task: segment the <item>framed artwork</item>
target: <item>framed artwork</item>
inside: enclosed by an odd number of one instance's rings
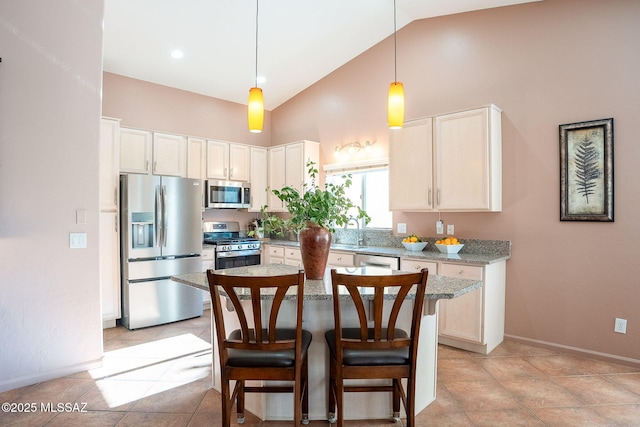
[[[614,194],[613,183],[613,118],[559,125],[560,141],[560,221],[591,221],[614,222],[613,207]]]

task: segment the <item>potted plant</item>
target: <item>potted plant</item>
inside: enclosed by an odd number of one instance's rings
[[[314,162],[309,161],[306,165],[310,179],[309,183],[303,183],[302,191],[292,187],[286,186],[278,190],[271,190],[273,194],[283,201],[290,216],[287,220],[266,212],[267,205],[261,209],[263,226],[265,231],[283,235],[286,230],[292,230],[298,233],[303,264],[307,278],[312,279],[323,279],[331,241],[331,233],[338,227],[346,225],[351,218],[364,219],[366,224],[371,219],[364,210],[354,204],[346,195],[345,189],[351,186],[351,175],[346,175],[345,184],[326,183],[323,190],[317,184],[318,171]]]

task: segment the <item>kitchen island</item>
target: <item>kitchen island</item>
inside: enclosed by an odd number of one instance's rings
[[[327,386],[328,352],[323,333],[334,326],[330,270],[327,268],[323,280],[305,280],[303,327],[314,335],[309,352],[309,419],[314,420],[327,420]],[[420,412],[436,399],[437,347],[437,300],[456,298],[482,286],[482,281],[431,275],[428,278],[424,314],[422,321],[418,354],[416,401],[416,412]],[[345,397],[345,407],[350,409],[345,414],[345,419],[388,418],[391,414],[391,402],[389,393],[347,393]],[[246,408],[263,420],[292,420],[293,403],[290,395],[273,394],[259,395],[248,394],[246,400]],[[296,273],[299,268],[280,264],[262,265],[218,270],[217,273],[241,276],[264,276]],[[206,273],[193,273],[172,277],[172,280],[191,286],[208,291],[209,289]],[[402,272],[370,267],[338,269],[343,273],[356,274],[404,274]],[[216,339],[212,336],[213,358],[213,387],[220,391],[219,364]],[[293,302],[289,307],[282,307],[281,318],[286,319],[295,319]],[[408,310],[399,317],[399,327],[408,328],[410,324],[410,314]],[[268,294],[263,297],[265,302],[271,298]],[[342,298],[349,299],[348,293]],[[292,314],[287,316],[287,309]],[[393,295],[389,295],[389,299],[393,299]],[[283,326],[290,326],[283,322]],[[212,326],[212,335],[215,331]]]

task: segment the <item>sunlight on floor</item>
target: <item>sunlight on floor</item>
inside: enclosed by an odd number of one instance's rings
[[[89,371],[107,407],[112,408],[128,404],[140,399],[141,389],[146,387],[149,391],[145,393],[145,397],[171,389],[181,387],[189,383],[205,379],[211,377],[211,345],[207,342],[190,333],[187,333],[153,341],[147,343],[137,344],[114,350],[105,352],[103,358],[103,366]],[[152,381],[157,384],[158,380],[162,382],[162,387],[151,387]]]

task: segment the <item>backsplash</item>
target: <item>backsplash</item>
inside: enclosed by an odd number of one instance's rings
[[[461,239],[465,246],[461,249],[460,253],[468,253],[494,255],[511,255],[511,241],[495,240],[465,239]],[[369,230],[359,231],[363,234],[364,240],[363,246],[393,247],[402,248],[402,240],[404,236],[394,236],[390,230],[377,230]],[[333,235],[332,243],[336,244],[353,245],[357,245],[358,231],[354,229],[336,229]],[[420,239],[429,243],[423,251],[430,252],[439,252],[435,245],[435,241],[439,239],[438,237],[420,237]]]

